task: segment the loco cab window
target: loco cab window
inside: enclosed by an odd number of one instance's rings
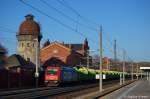
[[[47,74],[54,75],[58,74],[57,73],[57,69],[49,69],[47,72]]]

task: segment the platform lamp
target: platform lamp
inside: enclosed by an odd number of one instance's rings
[[[33,39],[35,40],[37,44],[35,45],[37,45],[36,48],[36,64],[35,73],[35,77],[36,81],[35,82],[37,88],[38,86],[39,73],[38,66],[39,68],[39,51],[38,47],[39,49],[39,44],[38,39]]]

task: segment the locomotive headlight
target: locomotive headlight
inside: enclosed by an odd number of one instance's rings
[[[46,84],[48,81],[45,81]]]

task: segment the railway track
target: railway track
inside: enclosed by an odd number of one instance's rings
[[[23,93],[26,94],[26,93],[30,93],[31,92],[32,93],[32,92],[42,91],[42,90],[50,90],[51,89],[54,88],[54,87],[40,87],[40,88],[30,88],[30,89],[17,89],[17,90],[12,90],[12,91],[2,91],[0,92],[0,99],[2,99],[4,97],[4,98],[7,98],[8,97],[9,98],[9,96],[13,96],[16,95],[17,96],[17,95],[23,94]],[[12,97],[12,98],[14,98]],[[56,87],[55,87],[56,88]]]
[[[47,87],[41,88],[29,89],[16,91],[6,92],[1,92],[0,95],[0,99],[36,99],[34,98],[38,99],[36,98],[40,99],[44,99],[46,96],[46,98],[50,98],[50,99],[55,97],[56,96],[60,95],[69,94],[71,93],[80,91],[85,89],[87,90],[91,88],[94,88],[98,86],[98,83],[93,83],[95,84],[88,84],[76,85],[72,86],[56,87]],[[112,86],[112,84],[115,84],[119,82],[120,81],[117,80],[113,81],[109,81],[104,83],[104,86],[107,87]]]
[[[65,84],[65,86],[55,87],[44,87],[40,88],[24,89],[20,90],[8,91],[0,92],[0,99],[30,99],[43,97],[48,96],[52,96],[67,92],[75,90],[76,90],[80,89],[78,88],[78,84],[76,85],[73,84],[72,86],[70,85],[66,86]],[[93,87],[97,85],[98,84],[93,84],[88,87]],[[83,85],[80,85],[80,87],[82,86],[83,89],[85,84]],[[87,85],[89,84],[87,83],[86,83]]]

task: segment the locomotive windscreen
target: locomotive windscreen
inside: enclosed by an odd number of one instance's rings
[[[47,69],[47,74],[54,75],[56,75],[58,70],[56,69],[49,69],[48,71]]]
[[[45,73],[45,80],[48,81],[55,81],[59,80],[60,76],[60,67],[58,67],[48,66]]]

